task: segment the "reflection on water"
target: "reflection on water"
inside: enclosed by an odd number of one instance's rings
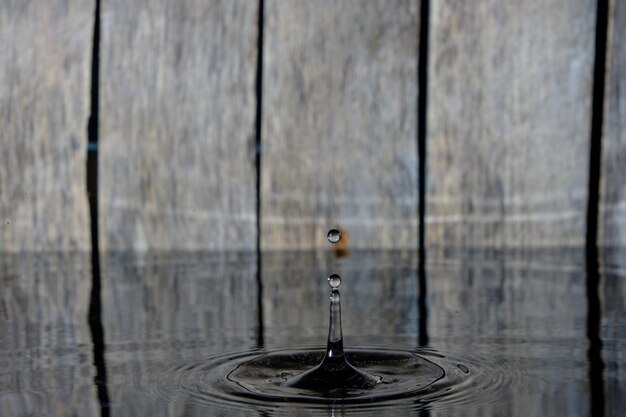
[[[443,401],[433,400],[414,409],[431,416],[480,414],[485,415],[588,415],[592,414],[587,310],[588,302],[583,252],[567,251],[535,254],[501,253],[430,254],[424,273],[428,294],[419,295],[421,281],[415,252],[352,252],[347,258],[335,259],[331,253],[268,253],[258,262],[255,254],[114,254],[101,256],[101,298],[109,413],[114,416],[306,415],[313,410],[262,406],[253,404],[201,403],[194,401],[193,389],[201,390],[201,381],[176,396],[176,380],[202,358],[239,352],[295,346],[325,346],[328,327],[328,295],[326,277],[334,271],[342,276],[343,331],[347,350],[352,346],[378,346],[416,348],[427,340],[427,349],[452,359],[463,358],[458,369],[491,370],[490,395],[479,392],[480,385],[463,387],[463,395]],[[55,415],[99,415],[100,406],[95,381],[93,335],[88,320],[92,281],[89,255],[1,255],[0,264],[0,416]],[[626,409],[626,267],[617,262],[624,257],[612,252],[600,266],[601,360],[604,365],[602,397],[606,415],[621,415]],[[363,415],[396,415],[411,411],[407,408],[358,409]],[[352,409],[338,406],[314,411],[322,415],[352,415]],[[259,281],[264,292],[259,300]]]
[[[92,363],[91,337],[87,321],[91,280],[89,257],[84,255],[34,257],[27,255],[2,255],[0,261],[0,416],[63,415],[98,415],[99,407],[93,382],[95,373]]]

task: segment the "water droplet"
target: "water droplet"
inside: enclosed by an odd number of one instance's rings
[[[341,233],[339,230],[335,229],[332,229],[328,232],[327,237],[327,238],[329,242],[334,244],[338,242],[341,238]]]
[[[341,279],[338,274],[333,274],[327,279],[332,288],[330,303],[330,312],[329,329],[326,353],[321,363],[317,366],[295,377],[288,382],[289,386],[293,388],[305,389],[311,391],[330,391],[338,389],[343,392],[347,389],[368,390],[372,389],[382,381],[382,377],[373,375],[355,368],[348,360],[344,353],[341,323],[341,315],[340,294],[337,288],[340,284]]]
[[[10,223],[10,221],[7,220],[6,223],[8,226]]]
[[[341,277],[337,274],[333,274],[328,277],[328,282],[331,287],[331,288],[335,289],[339,287],[341,284]]]
[[[469,374],[469,370],[467,366],[466,368],[466,366],[461,364],[457,364],[457,367],[463,372],[467,374],[468,372]]]

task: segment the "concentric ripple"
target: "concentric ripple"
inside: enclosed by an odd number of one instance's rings
[[[382,382],[371,389],[328,392],[318,392],[296,388],[289,384],[290,379],[316,366],[324,356],[325,350],[312,348],[287,348],[268,351],[256,350],[180,361],[162,369],[155,376],[159,384],[159,395],[169,402],[182,402],[200,407],[224,406],[262,408],[278,411],[294,408],[326,409],[330,406],[341,405],[346,410],[382,410],[392,406],[396,410],[413,410],[425,407],[443,407],[447,405],[472,402],[484,404],[497,401],[499,390],[516,383],[518,368],[503,361],[469,356],[455,357],[428,349],[392,349],[368,347],[357,347],[346,352],[350,362],[359,369],[382,378]]]

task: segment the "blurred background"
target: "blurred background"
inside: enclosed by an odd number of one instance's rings
[[[193,356],[294,344],[323,344],[327,329],[325,276],[334,271],[344,276],[344,328],[352,344],[399,345],[469,354],[500,367],[500,383],[497,401],[473,405],[485,415],[620,415],[626,404],[626,129],[626,2],[617,0],[117,0],[0,0],[0,393],[0,415],[205,415],[184,400],[168,402],[154,387],[173,376],[161,368]],[[342,230],[342,241],[331,249],[325,235],[332,226]],[[462,404],[440,415],[466,415],[471,406]]]
[[[616,1],[576,0],[480,1],[436,0],[426,6],[418,0],[347,0],[337,1],[273,0],[183,1],[53,0],[45,2],[4,0],[0,5],[0,116],[2,143],[0,174],[0,251],[92,250],[91,225],[99,226],[99,250],[198,250],[315,249],[325,244],[325,234],[331,225],[349,231],[351,248],[417,248],[422,227],[425,247],[559,247],[584,246],[589,228],[600,247],[626,244],[626,146],[624,93],[626,6]]]

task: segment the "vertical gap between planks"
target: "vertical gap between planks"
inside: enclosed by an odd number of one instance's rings
[[[428,57],[429,10],[429,0],[421,0],[420,15],[418,63],[418,136],[417,140],[418,144],[418,163],[419,199],[418,206],[419,228],[418,237],[419,245],[420,259],[422,260],[425,253],[425,231],[426,193],[426,159],[427,113],[427,93],[428,79],[427,75]]]
[[[425,239],[426,183],[426,160],[427,120],[427,92],[428,80],[427,76],[428,56],[429,10],[429,0],[421,0],[419,27],[418,75],[418,101],[417,105],[418,117],[418,163],[419,199],[418,204],[419,232],[418,239],[419,243],[418,286],[419,290],[418,303],[419,314],[418,331],[418,346],[426,346],[429,341],[427,329],[427,288],[425,264]]]
[[[91,97],[90,112],[87,129],[87,174],[86,183],[90,214],[92,287],[90,297],[88,320],[92,340],[93,362],[96,372],[94,379],[101,411],[101,416],[108,417],[110,404],[107,381],[107,373],[105,359],[105,339],[102,321],[101,284],[101,275],[99,245],[98,214],[98,138],[99,106],[99,58],[100,36],[100,0],[95,0],[93,41],[92,50],[91,85],[90,93]]]
[[[594,63],[589,165],[589,180],[587,214],[586,249],[586,273],[587,313],[586,334],[588,341],[587,357],[589,366],[588,375],[590,391],[590,415],[604,415],[605,408],[603,375],[604,365],[602,358],[601,318],[602,310],[599,294],[600,284],[600,276],[598,256],[598,227],[599,193],[601,170],[602,137],[607,46],[609,0],[597,0],[597,15],[595,39],[595,59]]]
[[[590,142],[589,175],[587,217],[586,246],[587,253],[591,255],[597,250],[599,193],[601,167],[602,133],[604,101],[606,56],[608,23],[608,0],[598,0],[597,7],[597,18],[595,40],[595,54],[593,88]]]
[[[256,109],[255,134],[256,193],[257,195],[256,206],[257,236],[256,243],[257,267],[258,303],[258,321],[257,326],[258,330],[257,339],[257,345],[261,349],[264,345],[263,293],[261,247],[261,185],[262,127],[263,62],[264,6],[264,0],[259,0],[258,13],[257,63],[256,74]]]

